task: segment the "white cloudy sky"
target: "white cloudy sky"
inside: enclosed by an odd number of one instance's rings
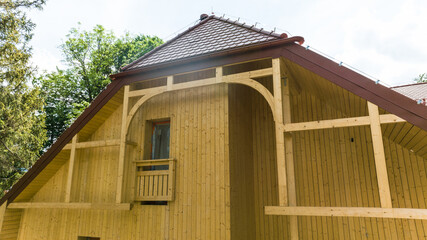
[[[158,0],[154,1],[132,0],[48,0],[43,11],[31,11],[30,16],[37,25],[32,43],[33,47],[33,62],[41,69],[54,70],[56,66],[61,66],[61,54],[58,48],[71,27],[76,27],[79,21],[84,29],[91,29],[95,24],[100,24],[120,35],[126,31],[159,36],[165,40],[195,23],[201,13],[211,13],[212,9],[215,14],[235,19],[239,16],[241,21],[271,30],[276,27],[278,32],[286,30],[293,35],[299,35],[305,38],[306,44],[376,78],[389,85],[398,85],[411,83],[418,74],[427,72],[427,0],[390,0],[386,1],[364,0],[353,1],[323,0],[290,1],[286,0],[204,1],[170,1]]]

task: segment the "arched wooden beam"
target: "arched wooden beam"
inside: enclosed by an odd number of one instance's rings
[[[261,94],[265,99],[269,105],[273,116],[273,119],[276,120],[274,104],[274,98],[270,91],[266,88],[260,83],[254,80],[250,79],[228,79],[227,76],[224,76],[223,81],[215,83],[213,84],[223,83],[234,84],[238,84],[245,85],[252,88]],[[162,93],[167,92],[167,90],[163,89],[158,89],[148,93],[139,99],[130,111],[127,117],[126,128],[126,135],[132,120],[138,109],[147,101],[151,98]],[[209,85],[214,85],[212,84],[206,84]]]
[[[270,91],[260,83],[254,80],[250,79],[227,79],[227,77],[223,78],[223,82],[227,83],[231,83],[245,85],[252,88],[253,89],[260,93],[265,99],[269,105],[271,110],[274,121],[276,121],[275,107],[274,102],[274,98]]]
[[[153,90],[153,92],[150,92],[140,98],[132,108],[129,113],[127,117],[126,126],[126,134],[127,134],[130,124],[134,116],[139,108],[143,104],[151,98],[162,93],[166,92],[167,91],[163,89],[159,89],[157,90]]]

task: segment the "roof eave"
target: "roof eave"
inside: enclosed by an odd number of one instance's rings
[[[177,59],[172,61],[155,64],[142,67],[126,71],[111,75],[110,78],[113,80],[141,73],[142,72],[165,68],[180,64],[185,64],[191,62],[204,60],[210,58],[236,54],[247,51],[260,50],[266,48],[275,46],[291,44],[296,42],[300,44],[304,43],[304,38],[299,36],[275,40],[262,43],[253,44],[224,50],[215,52],[208,53],[200,55],[183,58]]]

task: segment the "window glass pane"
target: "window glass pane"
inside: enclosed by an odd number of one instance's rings
[[[165,159],[169,158],[169,154],[170,132],[170,123],[168,122],[163,122],[159,123],[153,123],[152,147],[152,159]]]

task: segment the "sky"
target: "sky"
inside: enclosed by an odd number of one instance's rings
[[[242,22],[278,32],[287,32],[294,36],[301,36],[305,38],[305,45],[353,68],[388,86],[393,86],[413,83],[413,79],[422,73],[427,72],[427,0],[384,1],[376,0],[341,1],[333,0],[304,0],[300,1],[276,0],[255,1],[251,0],[239,1],[185,1],[106,0],[48,0],[42,11],[32,10],[28,16],[37,24],[32,42],[33,50],[33,63],[41,70],[54,71],[56,67],[63,68],[62,56],[58,47],[65,39],[68,32],[80,22],[82,29],[89,30],[99,23],[119,36],[127,31],[134,34],[157,35],[165,41],[197,23],[201,13],[213,14]]]

